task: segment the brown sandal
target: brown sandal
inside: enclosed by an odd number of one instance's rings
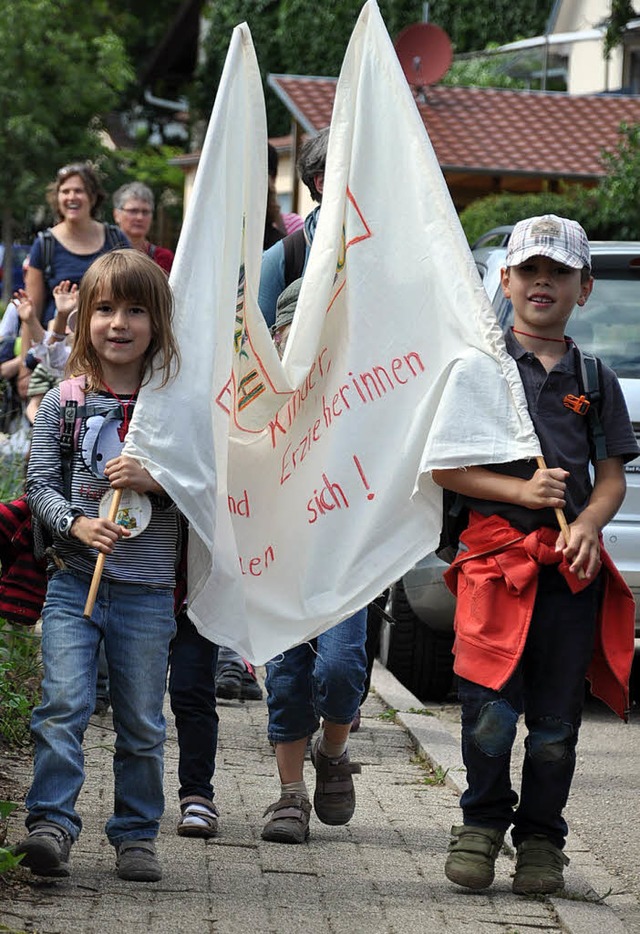
[[[307,797],[297,794],[282,795],[280,799],[265,810],[263,817],[271,813],[273,815],[263,828],[261,835],[264,840],[275,842],[297,844],[305,842],[309,835],[309,824],[311,809],[311,804]]]
[[[211,800],[203,797],[194,795],[183,798],[180,802],[181,816],[177,826],[178,835],[188,837],[209,839],[216,836],[218,832],[218,822],[219,812]]]
[[[314,808],[316,815],[321,822],[328,825],[344,825],[352,818],[357,803],[352,775],[361,773],[361,763],[351,762],[347,750],[337,760],[329,759],[318,750],[322,738],[319,736],[312,745],[311,760],[316,772],[316,785],[314,797]]]

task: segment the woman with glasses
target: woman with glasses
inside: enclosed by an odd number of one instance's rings
[[[96,258],[114,248],[131,246],[128,239],[117,227],[97,221],[97,215],[106,195],[91,164],[78,162],[67,165],[60,169],[47,191],[47,200],[58,221],[55,225],[39,234],[31,249],[28,273],[26,277],[26,290],[38,317],[45,328],[55,315],[53,288],[65,280],[77,285],[87,269]]]
[[[167,248],[150,243],[147,238],[153,217],[154,207],[154,197],[152,192],[144,183],[132,182],[121,187],[114,193],[113,198],[114,218],[121,230],[125,233],[133,247],[148,255],[169,275],[174,257],[173,252]]]

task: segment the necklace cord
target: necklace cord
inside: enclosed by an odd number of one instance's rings
[[[562,343],[564,344],[571,343],[571,339],[563,336],[563,338],[557,338],[545,337],[533,334],[519,330],[512,326],[511,329],[514,334],[516,334],[543,341],[552,342]]]

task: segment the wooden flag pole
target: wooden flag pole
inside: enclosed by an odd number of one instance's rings
[[[98,556],[84,610],[84,617],[90,620],[93,611],[104,567],[106,555],[101,552]],[[115,522],[117,514],[119,509],[123,491],[122,489],[115,489],[108,517],[110,521]]]
[[[570,539],[570,530],[565,516],[563,510],[559,508],[555,508],[555,514],[565,539],[565,542],[568,546]],[[536,458],[539,469],[548,469],[543,455]],[[582,568],[578,571],[577,575],[580,580],[585,579],[585,573]]]

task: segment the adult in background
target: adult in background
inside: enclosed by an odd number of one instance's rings
[[[275,147],[269,142],[268,147],[268,195],[264,237],[263,242],[263,250],[267,249],[286,236],[303,227],[304,219],[296,213],[282,213],[277,197],[276,184],[278,165],[278,154]]]
[[[45,328],[55,315],[53,288],[66,279],[77,286],[85,272],[95,259],[113,249],[130,246],[128,239],[117,227],[98,221],[97,216],[105,198],[105,193],[92,166],[84,161],[63,166],[47,190],[47,200],[58,221],[54,226],[39,234],[31,248],[26,286],[27,293],[37,316]]]
[[[113,195],[113,213],[115,221],[128,238],[132,247],[146,254],[156,262],[168,275],[171,271],[174,255],[172,251],[164,247],[150,243],[147,238],[153,218],[154,208],[154,195],[150,188],[141,182],[131,182],[120,187]]]
[[[314,136],[307,139],[301,147],[297,168],[300,178],[307,187],[312,197],[319,204],[305,217],[304,226],[276,243],[263,253],[258,302],[269,328],[275,324],[277,301],[284,289],[294,281],[303,275],[317,224],[322,196],[329,135],[329,127],[325,127]]]

